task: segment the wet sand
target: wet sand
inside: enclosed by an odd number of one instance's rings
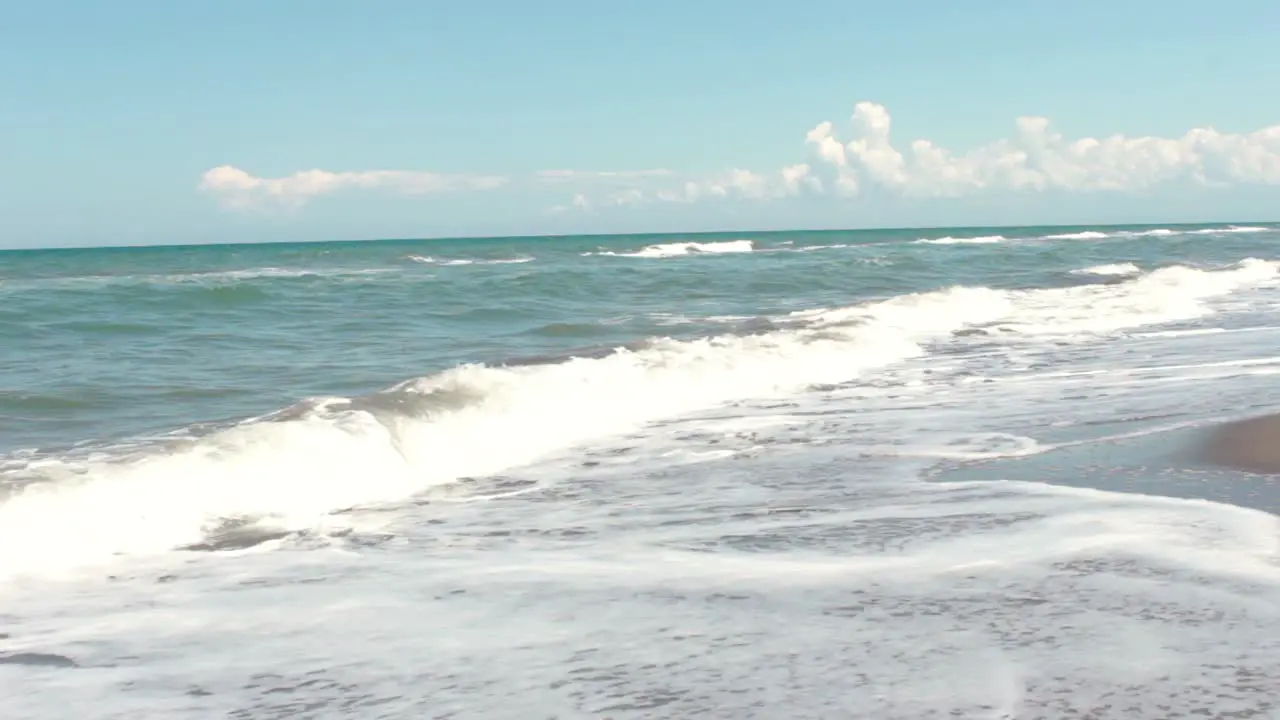
[[[1056,485],[1165,497],[1205,500],[1280,514],[1280,414],[1210,426],[1190,427],[1106,441],[1071,443],[1044,453],[971,462],[945,463],[928,472],[930,479],[938,482],[1007,479],[1049,483]]]
[[[1253,473],[1280,474],[1280,414],[1275,414],[1250,418],[1225,424],[1210,433],[1203,450],[1204,460],[1217,465]]]

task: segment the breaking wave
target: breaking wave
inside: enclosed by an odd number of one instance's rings
[[[727,241],[702,243],[698,242],[683,242],[649,245],[637,251],[625,252],[602,251],[594,253],[585,253],[589,255],[641,258],[664,258],[703,254],[747,253],[755,251],[755,245],[753,241],[748,239],[741,239]]]
[[[846,382],[928,353],[935,343],[966,343],[965,329],[1000,329],[989,337],[1015,343],[1097,334],[1198,317],[1213,312],[1207,300],[1277,278],[1277,263],[1251,259],[1217,271],[1169,266],[1116,283],[1027,290],[954,287],[846,307],[817,308],[787,315],[775,328],[752,334],[724,334],[692,340],[656,338],[633,347],[550,363],[504,366],[466,365],[412,380],[367,396],[317,398],[207,434],[82,456],[26,457],[0,466],[0,491],[10,488],[0,507],[0,577],[47,572],[107,562],[117,555],[157,553],[201,542],[209,533],[230,523],[257,522],[291,531],[338,522],[334,512],[362,505],[403,500],[430,487],[468,477],[491,475],[595,440],[636,430],[648,423],[741,400],[792,395],[818,385]]]
[[[416,263],[431,265],[449,266],[484,265],[519,264],[532,262],[535,258],[530,256],[524,256],[512,258],[484,259],[471,259],[463,258],[451,259],[428,256],[410,255],[406,259]]]
[[[915,241],[920,244],[943,245],[968,244],[993,244],[1005,242],[1008,239],[1000,235],[991,235],[989,236],[961,237],[946,236],[939,238],[923,238]]]

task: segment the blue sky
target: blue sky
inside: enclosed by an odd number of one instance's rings
[[[950,224],[1138,222],[1271,219],[1280,200],[1280,129],[1280,72],[1280,2],[1233,0],[1212,3],[1077,0],[1007,1],[799,2],[516,0],[192,2],[43,0],[0,4],[0,246],[92,245],[464,235]]]

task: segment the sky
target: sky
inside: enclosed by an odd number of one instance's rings
[[[1280,4],[1270,0],[1107,0],[860,1],[676,0],[418,0],[332,1],[0,0],[0,247],[850,227],[1280,220]]]

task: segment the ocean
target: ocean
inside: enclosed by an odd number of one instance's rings
[[[1212,466],[1196,450],[1220,422],[1280,410],[1280,224],[978,228],[348,242],[0,251],[0,718],[87,718],[1089,718],[1280,717],[1280,487],[1275,478]]]

